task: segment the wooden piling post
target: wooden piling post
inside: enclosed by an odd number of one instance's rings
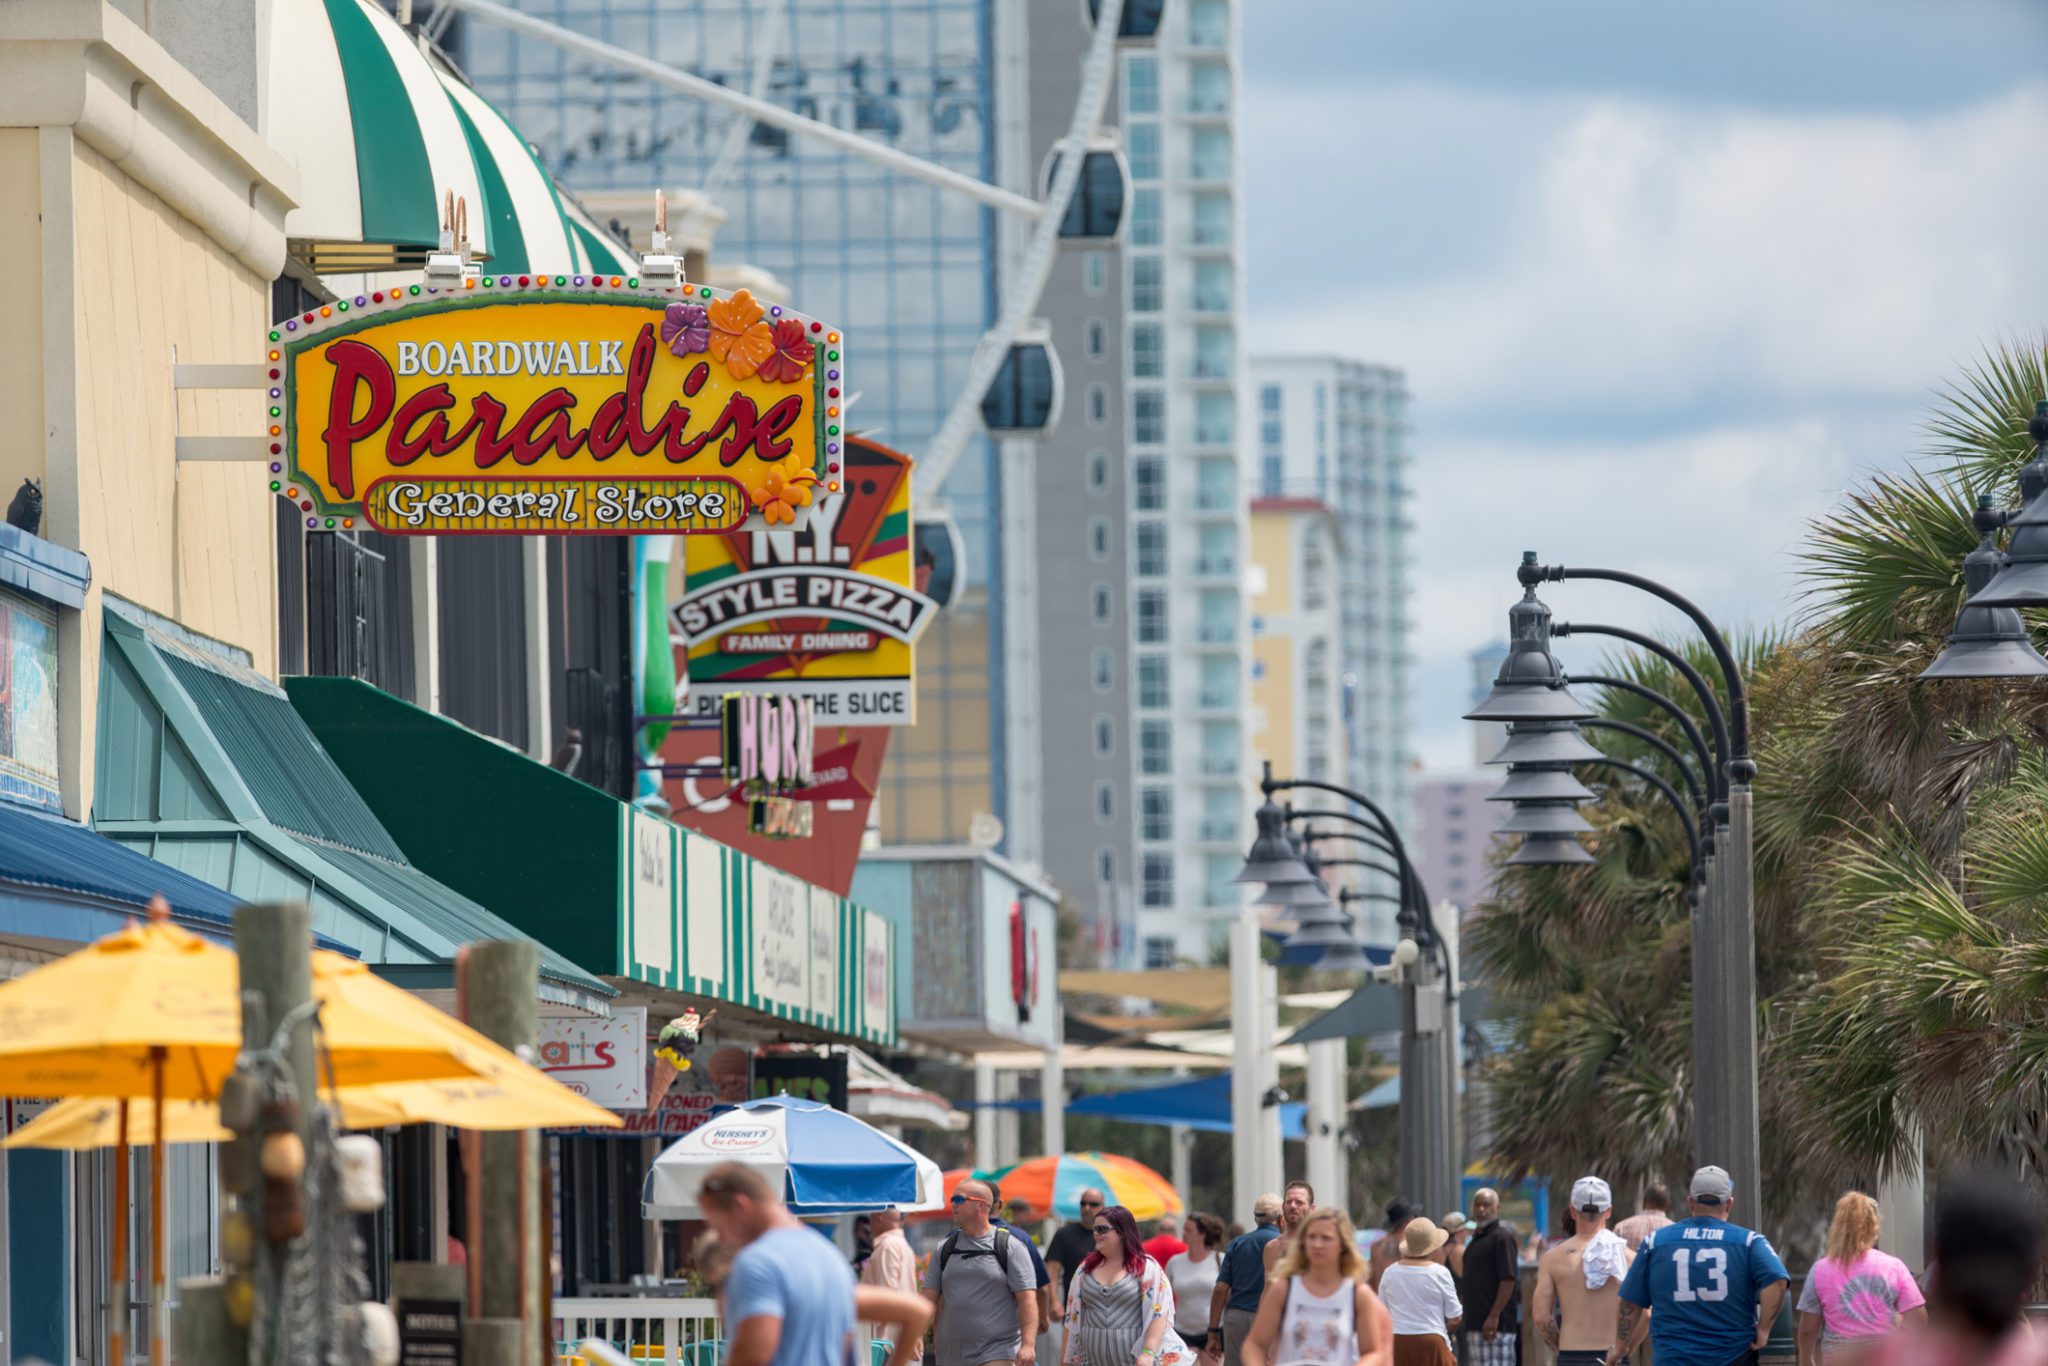
[[[472,1267],[481,1262],[473,1324],[483,1327],[473,1347],[465,1329],[465,1366],[539,1366],[548,1329],[541,1319],[547,1253],[540,1242],[540,1149],[536,1130],[477,1134],[479,1156],[476,1186],[468,1192],[472,1228],[477,1230],[482,1243],[467,1250]],[[489,941],[468,946],[462,995],[468,1024],[494,1042],[530,1060],[534,1057],[537,1027],[538,948],[532,941]],[[517,1320],[524,1330],[509,1341],[487,1324],[494,1320]],[[488,1355],[510,1346],[508,1356]]]

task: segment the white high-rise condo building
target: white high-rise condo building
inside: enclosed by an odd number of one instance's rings
[[[1339,590],[1343,606],[1343,704],[1349,741],[1348,776],[1338,780],[1374,799],[1404,828],[1409,816],[1408,625],[1408,464],[1405,377],[1401,371],[1329,355],[1256,356],[1251,363],[1256,497],[1313,499],[1334,509],[1338,526]]]
[[[1240,866],[1255,794],[1243,710],[1247,698],[1249,622],[1243,584],[1248,533],[1244,384],[1241,163],[1237,134],[1241,5],[1230,0],[1176,0],[1156,45],[1121,54],[1121,120],[1133,191],[1125,244],[1125,379],[1131,619],[1139,947],[1144,963],[1206,962],[1244,896],[1230,881]]]

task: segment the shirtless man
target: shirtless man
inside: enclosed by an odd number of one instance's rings
[[[1288,1183],[1284,1190],[1281,1209],[1280,1236],[1270,1241],[1263,1250],[1263,1265],[1269,1280],[1280,1259],[1285,1253],[1299,1227],[1316,1204],[1313,1189],[1305,1180]]]
[[[1618,1339],[1619,1291],[1632,1255],[1623,1241],[1606,1227],[1613,1206],[1609,1184],[1589,1175],[1575,1182],[1570,1199],[1577,1225],[1573,1236],[1544,1253],[1539,1262],[1533,1305],[1536,1327],[1557,1354],[1557,1366],[1603,1366]]]

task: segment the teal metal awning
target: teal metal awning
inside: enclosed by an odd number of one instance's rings
[[[275,685],[252,671],[239,653],[107,596],[93,824],[106,836],[248,901],[303,900],[311,905],[314,930],[348,945],[370,964],[405,970],[411,981],[430,968],[441,985],[459,947],[476,940],[530,938],[504,919],[413,865]],[[542,1001],[607,1014],[615,990],[547,945],[540,946],[540,996]]]

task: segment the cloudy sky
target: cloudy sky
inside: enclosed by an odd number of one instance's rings
[[[1784,621],[1797,609],[1793,551],[1805,525],[1862,472],[1899,464],[1916,449],[1929,393],[1995,338],[2048,328],[2048,5],[2036,0],[1735,0],[1686,7],[1615,0],[1260,0],[1245,32],[1246,161],[1253,347],[1336,351],[1404,368],[1413,397],[1415,746],[1430,768],[1470,762],[1462,711],[1470,650],[1502,635],[1518,554],[1634,569],[1672,583],[1732,625]],[[1675,616],[1624,590],[1572,583],[1545,593],[1558,615],[1676,632]],[[1592,641],[1565,656],[1591,666]]]

